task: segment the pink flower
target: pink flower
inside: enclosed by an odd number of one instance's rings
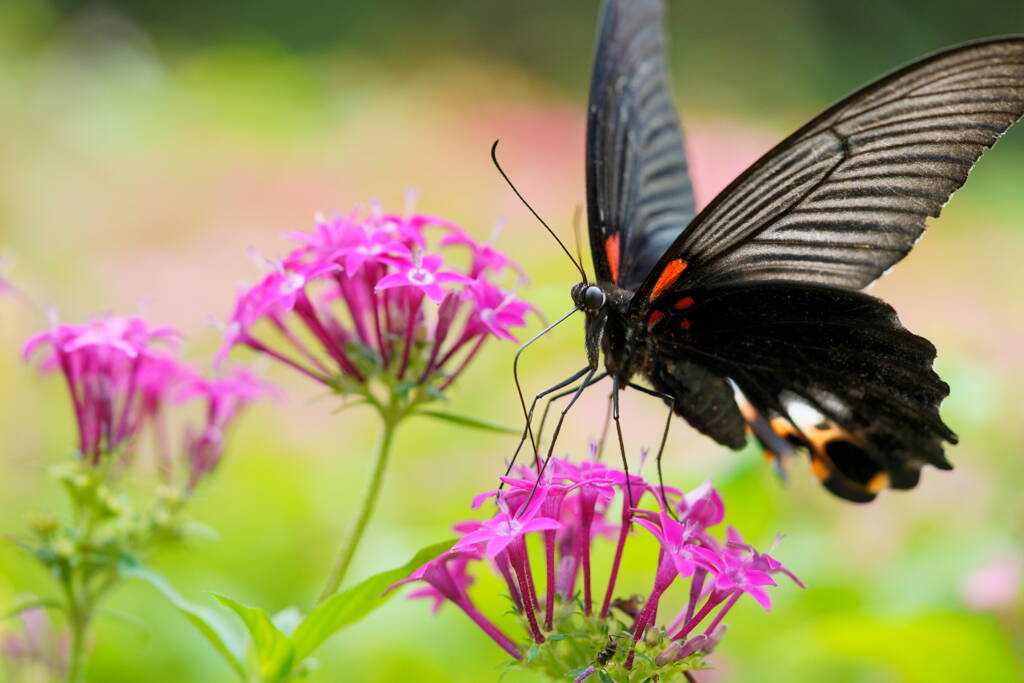
[[[547,493],[546,489],[539,487],[536,491],[532,501],[516,514],[503,509],[492,519],[481,524],[478,529],[467,534],[453,546],[453,550],[463,550],[468,548],[481,547],[486,558],[493,558],[503,551],[514,542],[520,539],[526,534],[534,531],[555,530],[561,527],[561,523],[551,518],[537,517]]]
[[[386,387],[403,386],[408,400],[422,399],[428,387],[432,395],[447,388],[469,364],[489,336],[512,339],[510,328],[525,325],[523,301],[509,297],[486,275],[473,276],[457,268],[443,268],[442,254],[428,250],[427,229],[436,226],[451,233],[464,233],[458,226],[433,216],[385,214],[376,209],[367,216],[356,214],[317,222],[313,232],[288,234],[302,245],[284,257],[260,283],[239,293],[225,331],[225,345],[217,356],[223,360],[230,349],[241,345],[266,355],[341,394],[372,392],[371,378],[387,376]],[[485,305],[463,290],[469,284],[489,293]]]
[[[714,538],[706,528],[721,523],[725,506],[710,481],[684,497],[678,490],[665,488],[681,511],[678,521],[665,508],[659,512],[636,510],[627,504],[631,495],[635,505],[648,491],[660,493],[662,487],[651,485],[641,477],[592,461],[576,463],[553,457],[539,482],[532,469],[520,467],[515,476],[502,477],[504,488],[476,496],[474,509],[495,498],[498,508],[491,520],[459,523],[455,529],[462,534],[449,555],[467,552],[490,560],[534,644],[550,641],[553,649],[561,639],[573,638],[570,650],[579,656],[573,664],[580,680],[604,668],[601,657],[616,657],[627,670],[633,665],[636,651],[621,640],[608,656],[608,637],[599,636],[594,650],[587,651],[587,628],[603,634],[612,604],[620,608],[614,619],[633,619],[628,627],[634,644],[646,636],[664,643],[655,665],[668,666],[695,653],[712,651],[725,633],[724,617],[745,592],[767,606],[766,586],[775,585],[769,574],[782,572],[797,580],[772,557],[754,550],[730,527],[725,544]],[[644,528],[658,538],[661,548],[651,564],[655,569],[648,597],[612,600],[616,569],[623,556],[627,536],[633,528]],[[589,587],[585,570],[582,592],[577,584],[585,558],[601,537],[597,529],[615,530],[604,520],[614,500],[622,503],[621,523],[602,612],[589,616],[587,595]],[[413,596],[433,598],[435,612],[442,599],[458,603],[497,642],[508,649],[468,601],[469,574],[464,570],[473,560],[450,560],[410,577],[428,581],[433,588],[417,591]],[[668,626],[657,627],[662,598],[687,576],[689,599]],[[540,534],[544,549],[545,582],[535,581],[527,539],[532,534]],[[580,619],[594,619],[591,625],[580,628]],[[531,644],[527,661],[538,652]],[[572,624],[571,631],[560,630],[560,624]],[[694,629],[706,624],[702,633],[694,634]]]
[[[769,596],[763,587],[777,585],[767,572],[755,567],[755,563],[748,558],[744,558],[729,552],[719,553],[703,547],[695,547],[694,552],[698,562],[715,576],[713,586],[716,591],[728,593],[739,591],[749,594],[765,609],[770,609],[771,603]]]
[[[152,405],[159,403],[177,380],[177,366],[153,351],[151,345],[156,342],[174,345],[180,334],[169,328],[152,328],[139,318],[112,317],[90,321],[83,325],[57,325],[30,338],[23,349],[27,359],[40,347],[49,346],[51,351],[42,364],[43,369],[60,369],[68,386],[79,431],[79,451],[90,464],[98,464],[104,455],[113,453],[127,446],[144,423]]]
[[[385,276],[378,281],[375,286],[375,290],[383,290],[397,287],[412,287],[419,290],[438,304],[444,299],[445,291],[440,285],[445,284],[470,284],[473,280],[467,276],[451,271],[440,271],[443,260],[440,255],[429,254],[427,255],[417,255],[413,262],[398,265],[399,271]]]
[[[678,522],[665,512],[657,513],[644,512],[644,514],[639,514],[634,518],[636,523],[648,530],[657,538],[666,557],[672,564],[679,575],[685,577],[691,576],[696,569],[695,552],[701,539],[700,532],[702,528],[693,523],[685,524]]]
[[[1020,556],[1012,553],[1002,553],[994,556],[971,573],[961,585],[961,597],[970,609],[982,611],[991,611],[1009,608],[1015,604],[1021,592],[1022,564]]]
[[[479,559],[475,554],[468,553],[451,553],[452,557],[447,563],[448,573],[454,586],[454,593],[464,595],[468,587],[473,584],[473,579],[467,572],[467,568],[471,561]],[[437,613],[443,605],[446,600],[450,600],[449,596],[452,592],[444,593],[433,585],[429,585],[407,595],[410,599],[427,598],[432,600],[431,612]]]
[[[499,273],[506,268],[512,268],[518,275],[520,280],[525,280],[525,275],[520,267],[503,253],[499,251],[489,244],[483,244],[476,241],[463,231],[457,229],[441,240],[442,246],[457,245],[468,246],[472,253],[472,263],[469,274],[474,278],[478,277],[483,271],[488,270]]]
[[[695,490],[686,494],[678,503],[677,509],[684,518],[704,528],[720,524],[724,518],[725,513],[724,502],[709,480]]]
[[[476,323],[484,328],[495,337],[517,342],[517,338],[510,332],[509,328],[525,326],[526,322],[525,317],[528,312],[538,312],[532,305],[515,297],[513,293],[504,290],[483,279],[478,279],[467,289],[475,305],[471,324]]]
[[[216,468],[223,455],[227,431],[245,406],[255,400],[275,395],[274,388],[259,380],[249,370],[241,369],[230,374],[212,379],[196,375],[191,376],[176,398],[179,402],[197,399],[205,403],[205,419],[203,425],[197,429],[187,428],[185,434],[185,455],[190,467],[188,490],[194,489],[198,482]]]
[[[398,581],[387,589],[386,593],[406,583],[417,581],[423,581],[429,584],[432,593],[441,596],[455,604],[467,614],[482,630],[515,659],[521,659],[521,655],[513,642],[490,621],[479,612],[466,593],[469,582],[465,574],[465,562],[475,559],[476,555],[471,552],[447,552],[416,570],[408,578]],[[453,574],[449,566],[453,561],[462,566]],[[435,611],[439,608],[435,602]]]
[[[148,429],[153,431],[158,471],[168,482],[173,476],[177,450],[190,472],[187,490],[193,488],[198,480],[214,468],[223,453],[225,433],[244,405],[269,393],[269,388],[244,370],[216,379],[205,379],[178,358],[175,352],[180,335],[172,328],[148,326],[141,318],[108,317],[79,325],[57,325],[29,339],[25,347],[26,358],[45,345],[51,349],[41,365],[45,370],[60,369],[67,383],[79,431],[79,452],[90,465],[97,465],[107,457],[130,455],[140,433]],[[167,407],[170,402],[183,403],[199,398],[204,401],[205,422],[201,428],[182,427],[180,443],[173,443],[167,424]]]

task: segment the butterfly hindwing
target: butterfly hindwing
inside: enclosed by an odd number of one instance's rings
[[[678,117],[671,98],[665,61],[665,40],[662,27],[662,0],[607,0],[602,10],[588,106],[586,162],[588,218],[591,248],[597,279],[634,289],[694,215],[694,203]]]
[[[889,305],[867,294],[817,285],[757,282],[694,288],[663,309],[648,332],[657,360],[647,375],[657,389],[678,395],[678,388],[665,380],[663,368],[672,367],[673,359],[688,358],[708,375],[730,378],[780,439],[809,451],[816,474],[837,494],[852,500],[870,500],[880,487],[911,488],[917,483],[920,467],[926,463],[945,469],[950,467],[943,454],[943,442],[955,442],[956,437],[939,416],[938,407],[949,388],[931,368],[936,351],[930,342],[905,330]],[[680,412],[695,426],[729,447],[743,441],[743,422],[732,419],[730,429],[720,434],[706,427],[709,414],[730,415],[737,411],[734,396],[720,392],[706,394],[707,403],[697,412],[679,403]]]
[[[1024,112],[1024,37],[985,40],[943,51],[891,73],[844,99],[782,142],[744,172],[704,209],[668,249],[638,291],[632,306],[642,308],[668,287],[657,288],[666,268],[680,260],[688,266],[685,276],[673,282],[676,289],[729,282],[783,280],[861,289],[906,255],[922,233],[927,218],[937,216],[950,195],[963,184],[974,163]]]

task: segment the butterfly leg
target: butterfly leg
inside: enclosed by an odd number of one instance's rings
[[[605,418],[604,419],[600,438],[598,442],[595,456],[595,460],[599,462],[601,461],[611,422],[612,406],[612,398],[609,392],[606,408]]]
[[[553,402],[570,395],[574,393],[579,387],[573,387],[548,398],[547,402],[543,411],[541,417],[536,434],[538,445],[541,441],[549,410]],[[608,372],[601,372],[593,377],[586,385],[590,386],[599,382],[608,376]]]
[[[661,497],[663,505],[670,515],[675,516],[675,512],[667,502],[662,471],[662,456],[666,443],[675,408],[676,401],[674,396],[664,393],[655,391],[631,382],[626,386],[651,396],[663,399],[669,403],[669,409],[660,444],[657,452],[656,463]]]
[[[634,502],[632,498],[632,487],[630,484],[630,477],[620,419],[619,402],[620,381],[618,376],[613,376],[612,379],[613,384],[611,393],[612,397],[612,418],[614,422],[620,450],[621,459],[625,475],[627,499],[627,503],[631,511],[634,507]]]
[[[560,412],[559,417],[552,434],[552,438],[541,469],[538,479],[542,476],[553,454],[557,439],[566,416],[586,388],[592,384],[593,377],[597,372],[597,367],[591,367],[583,381],[576,389],[567,405]]]
[[[534,397],[526,416],[526,423],[520,441],[506,470],[505,476],[508,476],[514,466],[520,452],[528,437],[530,437],[534,452],[535,466],[539,465],[539,459],[538,446],[531,428],[532,419],[537,402],[549,394],[558,390],[578,380],[591,370],[590,366],[586,366],[566,379],[539,393]],[[545,407],[545,415],[547,411]]]
[[[581,384],[576,388],[569,402],[560,412],[559,418],[554,429],[551,441],[543,463],[538,473],[537,479],[526,501],[520,509],[520,511],[527,509],[535,494],[540,482],[552,456],[556,442],[566,415],[581,395],[586,388],[592,384],[594,375],[597,374],[597,367],[595,366],[587,369],[587,373]]]

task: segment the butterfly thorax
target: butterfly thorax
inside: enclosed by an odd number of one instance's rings
[[[592,367],[596,367],[603,352],[606,372],[625,382],[644,366],[646,356],[643,341],[637,337],[636,330],[644,328],[630,322],[629,306],[634,293],[606,281],[596,285],[578,286],[573,289],[573,299],[586,312],[585,337],[588,361]],[[594,290],[600,290],[600,299]]]

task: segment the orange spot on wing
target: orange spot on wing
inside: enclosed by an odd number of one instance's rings
[[[688,319],[682,319],[679,323],[678,327],[682,330],[689,330],[692,325],[691,321]]]
[[[684,310],[692,306],[694,302],[694,298],[688,296],[680,299],[676,301],[673,307],[678,310]]]
[[[829,479],[831,473],[827,465],[821,460],[817,458],[813,458],[810,464],[812,472],[816,478],[823,482]]]
[[[619,278],[620,248],[620,233],[616,232],[605,239],[605,250],[612,279],[614,283],[618,284]]]
[[[879,472],[870,479],[866,487],[868,492],[876,494],[890,486],[890,476],[885,472]]]
[[[662,292],[673,284],[687,267],[688,263],[681,259],[675,259],[667,264],[659,276],[648,299],[652,301],[658,297]]]
[[[651,328],[663,319],[665,318],[665,313],[656,310],[651,313],[648,318],[647,325],[648,328]]]

